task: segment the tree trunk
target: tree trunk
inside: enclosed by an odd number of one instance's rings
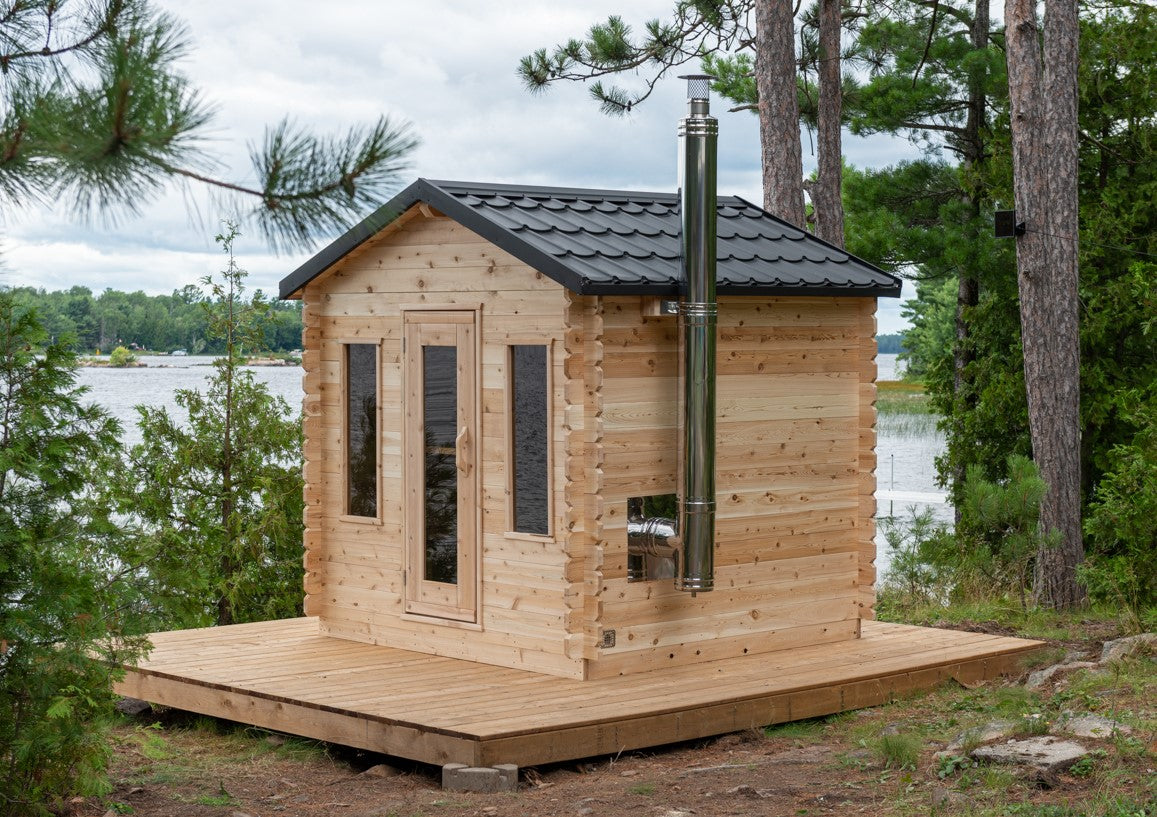
[[[793,5],[785,0],[755,0],[756,38],[755,76],[757,85],[764,198],[764,209],[802,229],[805,222],[803,198],[803,179],[797,93]]]
[[[844,217],[842,205],[842,152],[841,137],[842,101],[840,52],[841,0],[819,0],[819,79],[817,125],[818,153],[818,169],[816,183],[810,188],[816,223],[816,236],[838,247],[844,247]]]
[[[970,274],[967,264],[959,276],[955,320],[954,369],[953,392],[954,397],[953,420],[959,428],[963,420],[962,414],[969,411],[975,406],[975,395],[971,390],[967,367],[973,360],[967,311],[979,304],[980,287],[978,278]],[[965,179],[975,180],[981,177],[980,167],[986,160],[985,144],[983,132],[987,99],[983,68],[974,68],[969,80],[967,116],[962,140],[963,156],[966,167]],[[978,52],[988,47],[991,22],[990,11],[990,0],[975,0],[973,17],[970,33],[970,44],[973,50]],[[970,214],[974,225],[978,224],[983,194],[973,180],[967,194]],[[952,476],[955,485],[963,485],[966,477],[966,462],[959,460]],[[958,527],[962,521],[962,512],[959,503],[955,509],[955,522]]]
[[[1077,62],[1078,16],[1076,0],[1047,0],[1043,65],[1034,0],[1006,0],[1006,43],[1010,94],[1015,203],[1018,221],[1026,222],[1027,232],[1017,239],[1018,283],[1029,421],[1034,457],[1048,488],[1041,509],[1041,528],[1055,545],[1042,545],[1037,556],[1034,592],[1039,603],[1063,609],[1076,605],[1085,597],[1075,573],[1084,556],[1080,524],[1079,340],[1077,276]]]

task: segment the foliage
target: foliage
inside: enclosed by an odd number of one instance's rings
[[[1012,594],[1019,598],[1022,611],[1026,610],[1033,559],[1042,540],[1038,525],[1040,504],[1046,487],[1033,462],[1022,455],[1010,455],[1004,470],[1008,476],[990,480],[981,466],[971,465],[965,485],[961,526],[954,533],[945,526],[935,524],[930,512],[915,513],[905,522],[887,519],[881,525],[890,553],[890,567],[880,583],[880,603],[882,615],[894,617],[921,607],[963,600],[1000,599]]]
[[[1113,464],[1098,485],[1085,526],[1093,546],[1093,553],[1082,573],[1092,598],[1114,604],[1120,609],[1128,631],[1139,632],[1144,628],[1143,613],[1157,605],[1157,506],[1157,383],[1150,381],[1147,391],[1135,390],[1123,400],[1136,400],[1136,412],[1126,416],[1140,429],[1130,441],[1115,446],[1111,451]]]
[[[939,279],[918,280],[916,284],[917,296],[903,305],[901,314],[910,321],[910,327],[905,333],[900,359],[906,363],[904,380],[920,381],[932,377],[943,380],[952,364],[955,339],[954,326],[958,286],[955,277],[946,277]]]
[[[594,80],[589,87],[591,96],[607,114],[619,115],[628,113],[650,95],[658,81],[672,69],[699,60],[705,55],[751,47],[754,36],[748,21],[754,4],[749,0],[676,0],[670,20],[648,20],[643,35],[636,37],[630,26],[619,16],[611,16],[603,23],[593,25],[583,39],[573,38],[549,50],[541,48],[520,60],[518,74],[531,91],[544,91],[550,83],[561,80]],[[641,78],[642,87],[636,92],[617,85],[604,85],[601,77],[625,73]],[[641,74],[638,69],[652,72],[649,76]]]
[[[927,509],[918,513],[913,511],[910,519],[904,521],[888,517],[883,519],[880,524],[889,554],[889,567],[878,583],[879,597],[878,605],[883,615],[893,617],[912,607],[943,604],[947,601],[953,586],[954,576],[953,566],[941,563],[932,556],[951,548],[954,543],[953,534],[943,525],[935,524],[931,511]]]
[[[103,770],[108,757],[103,725],[112,708],[111,680],[117,675],[116,663],[136,657],[144,645],[137,640],[119,640],[123,624],[120,613],[122,587],[105,550],[117,531],[88,486],[100,482],[118,450],[118,425],[100,410],[84,403],[85,391],[76,386],[76,359],[66,343],[49,343],[34,314],[17,309],[10,294],[0,292],[0,713],[0,815],[43,813],[70,793],[92,794],[104,790]]]
[[[970,132],[969,99],[974,96],[984,100],[989,109],[997,107],[1006,96],[1007,80],[1003,50],[990,39],[981,47],[975,47],[970,37],[975,20],[975,3],[964,0],[944,0],[933,6],[918,0],[900,0],[886,4],[867,4],[866,17],[858,31],[854,60],[867,68],[866,80],[845,77],[846,110],[853,134],[904,133],[934,154],[943,146],[965,159],[981,160],[987,139],[987,122],[973,122],[974,132]]]
[[[958,536],[966,551],[958,554],[959,566],[957,592],[965,591],[967,597],[977,598],[993,592],[1017,591],[1023,609],[1027,607],[1026,594],[1030,586],[1031,564],[1042,543],[1039,527],[1041,502],[1047,489],[1033,461],[1015,453],[1007,458],[1007,478],[990,481],[979,464],[970,464],[964,493],[965,510]]]
[[[109,366],[116,368],[123,368],[131,366],[137,361],[137,357],[127,348],[123,346],[118,346],[110,353],[109,360]]]
[[[991,216],[977,213],[969,199],[964,169],[939,160],[924,159],[871,170],[845,169],[844,194],[849,251],[916,281],[916,298],[905,303],[903,313],[913,325],[905,334],[903,358],[908,363],[906,377],[940,385],[938,391],[951,401],[953,397],[953,355],[956,338],[955,318],[958,280],[961,275],[976,276],[988,298],[1016,291],[1011,248],[992,238]]]
[[[167,295],[150,296],[140,291],[129,293],[108,289],[95,296],[87,287],[75,286],[67,290],[51,291],[28,287],[17,287],[9,290],[18,305],[24,308],[34,308],[50,338],[71,337],[76,351],[106,350],[121,344],[131,349],[164,352],[182,349],[192,354],[220,354],[224,348],[222,339],[210,336],[204,306],[205,296],[197,286],[188,285]],[[269,304],[270,312],[264,330],[266,346],[274,351],[285,352],[299,348],[301,341],[301,301],[274,301]]]
[[[141,568],[139,575],[157,616],[170,625],[199,626],[286,617],[300,613],[302,573],[300,557],[303,503],[300,461],[301,425],[284,400],[270,395],[267,387],[242,368],[245,355],[259,350],[266,306],[259,294],[247,300],[243,297],[245,272],[239,268],[232,252],[237,230],[233,225],[217,239],[229,258],[220,283],[206,279],[213,299],[206,303],[210,331],[223,340],[225,350],[205,391],[179,390],[174,398],[189,418],[184,425],[162,408],[138,406],[142,442],[133,448],[125,466],[120,506],[141,528],[126,561]]]
[[[1005,479],[1008,454],[1030,455],[1017,294],[1009,253],[1011,242],[992,239],[986,215],[977,226],[954,216],[947,173],[957,173],[957,190],[982,189],[993,208],[1008,202],[1007,112],[999,95],[989,117],[991,155],[981,176],[962,167],[920,171],[904,165],[877,171],[849,171],[846,181],[850,250],[910,272],[919,277],[916,300],[905,307],[920,329],[906,334],[909,358],[919,360],[932,402],[944,418],[948,452],[938,462],[942,481],[949,486],[955,504],[964,510],[964,481],[951,481],[973,464],[984,465],[990,479]],[[1137,452],[1146,417],[1138,408],[1157,375],[1152,329],[1157,287],[1157,266],[1143,254],[1157,255],[1157,162],[1153,161],[1157,123],[1157,99],[1151,67],[1157,34],[1157,11],[1147,5],[1112,3],[1083,11],[1081,47],[1081,319],[1082,485],[1087,514],[1094,514],[1114,489],[1098,487],[1134,460],[1123,451]],[[1100,512],[1096,535],[1088,528],[1090,569],[1085,576],[1102,596],[1121,592],[1136,576],[1143,586],[1147,576],[1130,565],[1153,544],[1132,532],[1119,537],[1110,530],[1110,516],[1123,520],[1121,503],[1109,502],[1116,510]],[[970,329],[963,391],[957,392],[947,338],[954,336],[951,284],[939,282],[965,273],[975,275],[981,283],[979,304],[964,311]],[[1140,482],[1134,505],[1146,507],[1148,483]]]
[[[878,353],[883,354],[897,354],[901,352],[902,346],[903,333],[890,333],[876,335]]]
[[[384,118],[334,139],[314,136],[286,120],[267,130],[261,144],[249,148],[257,185],[249,187],[217,179],[205,172],[214,162],[201,148],[213,125],[212,109],[176,66],[187,50],[187,37],[179,21],[142,0],[28,0],[7,5],[0,17],[0,189],[0,206],[9,207],[64,200],[80,215],[136,213],[171,181],[204,183],[225,196],[257,202],[250,214],[270,245],[283,248],[306,248],[313,236],[344,226],[385,200],[416,141],[407,128]]]

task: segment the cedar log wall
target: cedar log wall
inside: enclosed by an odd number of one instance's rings
[[[588,388],[599,406],[596,440],[590,470],[597,482],[595,511],[587,524],[604,543],[600,633],[615,630],[614,647],[602,648],[587,677],[600,677],[857,637],[860,618],[872,616],[874,544],[875,301],[871,298],[720,298],[717,364],[717,538],[714,591],[695,595],[675,590],[671,581],[627,583],[626,507],[628,497],[673,493],[676,489],[678,378],[678,321],[670,317],[642,317],[639,297],[606,297],[586,309],[586,336],[600,338],[596,359],[587,360]]]
[[[583,629],[583,576],[569,571],[564,546],[568,541],[564,491],[563,418],[570,415],[565,404],[564,331],[567,297],[562,287],[448,218],[427,217],[415,206],[385,233],[347,256],[328,273],[305,287],[305,341],[306,615],[320,616],[322,633],[389,646],[572,677],[584,675],[583,653],[568,636]],[[480,486],[482,507],[481,628],[404,615],[401,310],[414,304],[481,308]],[[518,341],[552,342],[553,536],[508,537],[506,486],[506,345]],[[343,342],[382,342],[380,409],[382,418],[380,525],[344,517]]]
[[[626,498],[674,492],[677,450],[678,336],[675,317],[643,317],[641,297],[578,297],[450,219],[425,216],[417,206],[304,289],[306,539],[306,614],[320,617],[323,632],[362,641],[571,677],[598,677],[854,637],[874,602],[875,299],[871,298],[720,298],[718,355],[718,537],[715,590],[695,596],[673,590],[672,581],[626,582]],[[481,629],[403,616],[401,308],[419,304],[481,308]],[[552,537],[506,536],[506,344],[550,339],[552,344]],[[381,342],[381,493],[379,525],[344,517],[343,342]],[[615,647],[599,647],[607,630],[615,630]]]

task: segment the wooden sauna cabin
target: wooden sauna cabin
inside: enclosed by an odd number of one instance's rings
[[[713,590],[693,593],[676,590],[671,563],[662,553],[629,553],[629,508],[660,507],[675,493],[680,453],[680,343],[673,305],[681,293],[679,201],[673,194],[419,180],[281,282],[281,296],[304,301],[306,534],[305,610],[328,636],[577,679],[596,679],[857,638],[874,605],[875,298],[900,294],[900,280],[734,197],[717,199],[716,497]]]
[[[896,279],[779,221],[739,197],[718,199],[698,221],[717,226],[714,275],[682,276],[685,209],[672,194],[419,181],[284,280],[281,294],[304,301],[306,534],[305,618],[152,634],[153,650],[115,685],[119,693],[160,704],[434,764],[534,765],[622,752],[874,705],[951,680],[971,684],[1016,670],[1038,642],[873,621],[875,301],[900,292]],[[711,468],[692,467],[706,450],[692,445],[696,436],[712,440]],[[691,298],[707,279],[717,285],[717,301]]]
[[[122,695],[436,764],[540,764],[658,745],[872,705],[951,679],[970,683],[1014,670],[1037,642],[874,622],[875,298],[900,295],[900,281],[737,198],[716,197],[716,121],[709,113],[709,77],[693,76],[681,134],[679,195],[419,180],[282,281],[281,296],[304,301],[305,618],[152,635],[154,650],[116,685]]]

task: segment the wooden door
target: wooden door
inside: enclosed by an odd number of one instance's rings
[[[477,313],[473,311],[409,311],[404,313],[404,453],[405,459],[406,613],[470,622],[476,622],[479,578],[478,465],[480,450],[477,425]]]

